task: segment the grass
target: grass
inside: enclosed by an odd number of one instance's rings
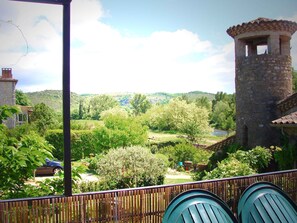
[[[174,141],[181,138],[180,137],[183,135],[177,133],[159,132],[157,132],[149,131],[149,137],[152,143],[153,142],[159,142]],[[208,146],[223,140],[229,136],[215,136],[210,134],[206,136],[199,140],[199,144]],[[231,133],[230,135],[232,135]]]

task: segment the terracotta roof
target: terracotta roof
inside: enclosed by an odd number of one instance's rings
[[[261,31],[286,31],[292,34],[294,34],[297,30],[297,23],[295,22],[284,20],[274,20],[266,18],[259,18],[246,23],[243,23],[240,25],[233,26],[227,29],[227,33],[233,38],[238,35],[244,33],[248,32]]]
[[[297,127],[297,112],[294,112],[290,114],[282,117],[273,121],[272,120],[272,125],[296,125]]]
[[[282,112],[280,113],[284,113],[289,110],[293,108],[293,107],[297,107],[297,93],[295,93],[286,98],[282,100],[277,103],[277,108]]]

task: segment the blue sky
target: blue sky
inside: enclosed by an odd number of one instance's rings
[[[247,1],[237,0],[227,0],[223,1],[213,0],[204,1],[200,0],[144,0],[140,1],[132,0],[71,0],[71,91],[78,93],[101,93],[134,92],[142,93],[157,92],[186,92],[199,90],[214,93],[221,91],[234,93],[234,48],[233,39],[227,35],[226,30],[231,26],[250,21],[259,17],[265,17],[273,19],[286,19],[297,22],[297,0],[251,0]],[[30,92],[48,89],[62,89],[62,6],[17,2],[1,0],[0,5],[0,67],[11,67],[15,78],[19,80],[17,88],[26,92]],[[293,65],[297,70],[297,33],[291,39]]]

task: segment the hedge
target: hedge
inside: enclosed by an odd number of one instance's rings
[[[78,160],[88,156],[91,154],[94,154],[99,153],[99,149],[96,149],[96,146],[94,134],[92,130],[72,130],[71,133],[71,156],[72,160]],[[58,129],[60,130],[49,130],[46,135],[45,137],[48,142],[52,145],[53,145],[55,149],[53,152],[53,156],[59,160],[63,160],[64,149],[63,130]]]

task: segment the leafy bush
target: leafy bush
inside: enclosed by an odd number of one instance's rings
[[[140,122],[133,118],[129,117],[120,116],[114,115],[108,115],[103,119],[105,126],[101,128],[97,128],[94,132],[94,136],[96,141],[97,148],[100,148],[100,152],[105,151],[111,148],[124,147],[135,145],[144,145],[148,138],[147,131],[147,127],[142,125]]]
[[[48,144],[45,140],[35,133],[31,132],[30,134],[22,136],[20,140],[12,137],[7,137],[4,132],[0,131],[0,193],[0,197],[7,198],[17,198],[23,196],[24,186],[27,179],[32,176],[35,169],[43,164],[46,158],[51,158],[52,156],[51,152],[52,146]]]
[[[227,158],[229,153],[235,153],[236,151],[241,149],[241,146],[239,144],[235,143],[227,146],[226,146],[221,150],[219,150],[213,153],[209,159],[208,166],[208,170],[211,170],[217,167],[218,162],[219,162]]]
[[[60,171],[52,178],[48,178],[40,182],[36,185],[25,185],[23,193],[23,197],[35,197],[44,196],[59,195],[63,195],[64,193],[64,171]],[[79,182],[81,179],[80,173],[80,169],[76,167],[72,167],[72,172],[71,170],[72,178],[72,192],[75,193],[80,193]]]
[[[227,158],[226,158],[220,162],[218,162],[217,167],[212,170],[208,172],[200,173],[195,174],[194,178],[199,181],[203,176],[203,179],[209,179],[229,177],[237,176],[241,176],[255,173],[259,172],[268,166],[272,158],[272,155],[270,150],[263,147],[258,146],[251,150],[247,151],[238,150],[234,153],[230,153]]]
[[[226,159],[218,163],[218,167],[211,171],[206,173],[206,174],[203,178],[203,180],[212,179],[226,178],[228,177],[243,176],[257,173],[248,165],[249,164],[243,162],[243,163],[232,157],[233,158]]]
[[[229,157],[233,157],[238,160],[242,162],[246,163],[252,168],[256,171],[259,172],[268,166],[272,158],[272,155],[270,150],[263,147],[258,146],[253,149],[248,151],[246,151],[238,150],[237,152],[229,155]]]
[[[210,156],[211,156],[211,152],[204,150],[196,148],[196,147],[189,143],[181,143],[174,146],[165,147],[159,150],[159,153],[166,155],[169,159],[171,167],[175,167],[179,162],[191,161],[194,163],[207,163]]]
[[[143,186],[158,185],[163,184],[165,174],[167,169],[162,160],[163,159],[158,158],[149,151],[149,149],[142,147],[137,146],[133,147],[112,149],[105,155],[102,156],[97,164],[97,172],[103,179],[108,185],[110,189],[119,188],[127,188]]]

